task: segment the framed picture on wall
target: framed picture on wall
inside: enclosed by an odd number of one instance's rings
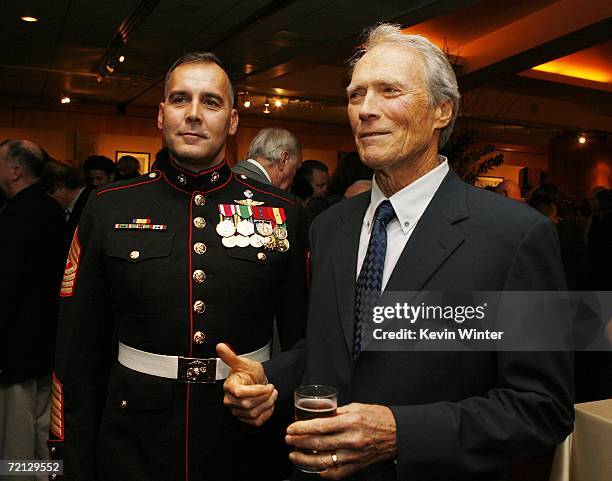
[[[505,179],[502,177],[482,176],[478,176],[476,181],[475,186],[480,188],[491,187],[497,187]]]
[[[150,168],[150,153],[142,152],[120,151],[116,151],[115,156],[115,164],[124,156],[131,156],[137,159],[140,165],[139,169],[141,174],[149,172]]]

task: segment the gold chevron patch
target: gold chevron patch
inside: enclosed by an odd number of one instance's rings
[[[78,271],[81,252],[81,246],[78,237],[78,226],[74,235],[71,244],[67,259],[60,292],[60,297],[70,297],[73,295],[74,287]]]
[[[50,432],[59,439],[64,440],[64,430],[63,407],[63,389],[61,384],[56,377],[53,372],[52,381],[51,407],[50,424]]]

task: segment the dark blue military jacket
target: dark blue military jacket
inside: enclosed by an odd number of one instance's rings
[[[232,173],[226,163],[195,175],[165,160],[158,171],[108,186],[92,195],[73,240],[64,275],[53,390],[50,447],[54,459],[64,459],[65,480],[201,480],[242,479],[265,468],[267,480],[281,476],[282,467],[274,462],[287,459],[282,451],[282,430],[270,435],[276,424],[258,430],[238,422],[223,404],[222,380],[209,384],[190,384],[133,371],[117,362],[117,341],[150,353],[201,358],[216,357],[215,344],[227,341],[238,353],[249,353],[265,345],[271,339],[273,323],[276,318],[282,349],[288,349],[303,335],[306,313],[305,237],[301,210],[286,192]],[[223,220],[255,222],[255,218],[223,217],[218,206],[250,205],[270,212],[287,233],[286,243],[266,246],[226,247],[216,227]]]

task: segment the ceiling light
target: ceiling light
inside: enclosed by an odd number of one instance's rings
[[[71,102],[71,98],[64,95],[62,95],[60,99],[60,102],[63,104],[67,104]]]
[[[280,99],[276,99],[274,103],[275,107],[280,108],[282,105],[282,103]]]
[[[243,105],[245,108],[249,108],[251,105],[251,101],[247,99],[246,99],[243,104]]]
[[[38,18],[30,16],[21,16],[20,19],[25,22],[31,23],[36,22],[38,22]]]
[[[125,61],[125,57],[124,55],[120,55],[118,58],[118,60],[121,64],[122,63]]]
[[[581,144],[585,144],[587,139],[586,139],[585,135],[580,135],[578,138],[578,142]]]

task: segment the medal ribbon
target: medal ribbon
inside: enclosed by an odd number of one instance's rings
[[[231,207],[234,207],[240,217],[244,219],[249,219],[253,214],[251,207],[252,206],[239,205],[235,205]]]
[[[226,217],[232,217],[235,213],[235,206],[230,204],[219,204],[218,207],[219,213]]]
[[[277,225],[283,224],[286,218],[286,216],[283,208],[273,208],[273,215]]]

